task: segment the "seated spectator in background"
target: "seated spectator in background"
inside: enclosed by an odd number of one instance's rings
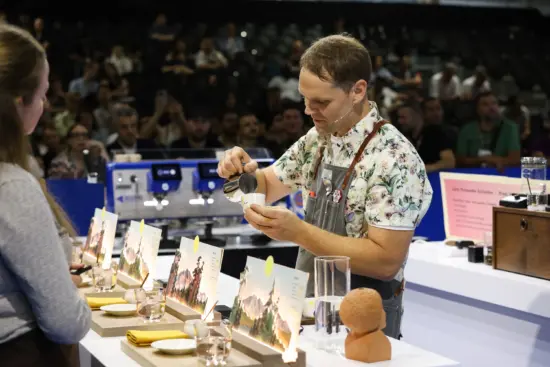
[[[534,156],[539,157],[546,157],[550,166],[550,119],[547,115],[542,125],[542,131],[531,147]]]
[[[303,136],[306,132],[304,128],[304,121],[303,116],[299,107],[294,104],[286,106],[283,110],[283,123],[285,134],[285,145],[284,150],[288,149],[293,144]]]
[[[44,29],[44,22],[43,18],[39,17],[38,17],[36,18],[35,18],[33,23],[32,34],[35,38],[38,42],[39,41],[45,50],[48,51],[48,50],[50,46],[49,38],[45,32]]]
[[[57,78],[58,77],[53,77],[50,82],[50,87],[48,93],[48,100],[50,107],[51,113],[58,113],[63,111],[65,107],[66,102],[65,101],[65,91],[64,91],[61,79]]]
[[[491,90],[491,86],[487,76],[486,68],[480,65],[476,67],[475,74],[467,78],[463,81],[462,88],[462,95],[463,99],[470,100],[475,99],[479,93],[487,92]]]
[[[185,121],[185,136],[173,142],[170,146],[170,157],[182,157],[188,159],[205,158],[205,154],[209,157],[215,157],[213,151],[208,153],[203,150],[221,148],[223,148],[222,144],[218,141],[216,137],[210,134],[211,128],[210,113],[204,108],[198,107],[190,113]]]
[[[61,136],[66,136],[68,131],[74,124],[79,110],[80,98],[79,94],[70,92],[65,94],[65,110],[62,112],[57,114],[54,119],[54,123],[58,133]]]
[[[100,169],[109,159],[104,147],[102,143],[90,139],[90,132],[86,127],[80,124],[74,124],[69,130],[66,137],[66,148],[52,160],[49,174],[49,178],[78,179],[86,178],[90,172],[98,172],[94,169]],[[88,150],[89,154],[85,155],[85,150]]]
[[[221,130],[219,135],[218,140],[224,148],[229,149],[237,145],[237,139],[239,127],[239,117],[237,113],[232,111],[226,111],[222,116],[220,126]]]
[[[116,69],[119,75],[123,76],[132,72],[133,71],[133,67],[131,59],[125,55],[123,47],[119,45],[115,45],[112,49],[112,53],[105,61],[113,65]]]
[[[389,81],[393,81],[393,76],[391,72],[384,66],[384,61],[382,56],[378,55],[374,57],[372,73],[369,82],[372,86],[379,78]]]
[[[398,121],[399,127],[415,147],[426,167],[426,172],[432,172],[455,168],[455,158],[452,143],[443,128],[442,124],[425,124],[420,107],[417,103],[411,102],[398,108]]]
[[[160,146],[169,147],[175,141],[185,136],[185,118],[182,105],[171,96],[164,90],[159,90],[155,97],[155,110],[152,116],[145,119],[140,128],[140,137],[144,139],[155,139]]]
[[[194,64],[191,57],[188,55],[185,41],[181,39],[177,39],[173,47],[166,56],[165,63],[162,69],[162,73],[169,73],[177,75],[190,75],[194,73]]]
[[[237,142],[236,146],[238,146],[244,149],[251,148],[265,147],[265,142],[261,141],[260,131],[260,127],[257,118],[254,113],[249,112],[245,112],[240,116],[239,121],[237,138]]]
[[[517,96],[511,96],[508,100],[506,105],[501,112],[503,117],[510,121],[515,122],[518,128],[520,137],[523,144],[529,137],[531,133],[531,129],[530,112],[528,108],[524,105],[521,102]]]
[[[287,134],[284,121],[282,114],[276,114],[273,118],[265,134],[266,143],[271,151],[273,158],[278,159],[287,149]]]
[[[478,120],[465,125],[460,131],[457,143],[457,162],[459,167],[495,167],[500,170],[507,166],[514,166],[520,164],[520,141],[517,126],[512,122],[504,118],[500,113],[498,103],[495,95],[491,92],[480,93],[475,101]]]
[[[425,125],[439,125],[443,130],[449,139],[453,151],[455,150],[458,133],[458,129],[454,126],[449,125],[445,123],[444,118],[444,111],[439,100],[435,98],[428,97],[420,103],[422,109],[423,119]]]
[[[101,81],[101,83],[108,83],[111,92],[111,98],[120,99],[129,96],[129,86],[128,81],[120,76],[116,68],[113,64],[106,62],[103,66]]]
[[[456,100],[460,98],[462,94],[461,91],[461,83],[459,78],[456,74],[457,68],[455,64],[451,63],[447,63],[443,71],[440,72],[433,75],[431,79],[429,93],[431,97],[436,98],[442,101]]]
[[[232,59],[234,58],[236,54],[245,51],[243,38],[237,34],[236,27],[234,23],[228,23],[226,29],[226,34],[218,40],[218,48]]]
[[[115,154],[140,154],[144,160],[157,159],[163,159],[164,157],[160,149],[154,141],[150,139],[140,139],[138,132],[138,115],[136,110],[130,107],[123,107],[117,109],[115,113],[115,125],[117,128],[117,138],[113,143],[107,146],[107,151],[112,161]]]
[[[165,13],[159,13],[156,18],[149,31],[149,35],[150,39],[160,42],[172,42],[175,38],[175,34],[174,29],[167,24],[167,19]]]
[[[52,160],[62,151],[61,139],[54,125],[49,124],[43,127],[41,142],[40,145],[40,156],[42,160],[43,164],[43,168],[46,176],[50,169]]]
[[[94,95],[98,92],[99,84],[97,81],[97,77],[99,69],[99,66],[97,62],[89,61],[84,65],[84,71],[82,77],[72,80],[69,85],[69,93],[78,93],[81,98],[86,98],[90,95]]]
[[[215,71],[227,67],[228,62],[224,55],[214,47],[214,43],[212,38],[206,37],[202,39],[200,49],[196,56],[195,62],[197,69]]]
[[[399,71],[396,75],[393,76],[393,84],[400,88],[415,87],[420,87],[422,84],[422,78],[420,73],[413,73],[411,63],[411,57],[407,55],[401,56]]]
[[[111,99],[111,90],[106,82],[102,82],[99,89],[97,96],[98,105],[93,111],[93,115],[97,124],[98,130],[104,131],[103,135],[109,136],[117,131],[113,123],[112,115],[113,107],[113,103]],[[110,143],[108,137],[105,141],[101,140],[104,144],[108,145]]]

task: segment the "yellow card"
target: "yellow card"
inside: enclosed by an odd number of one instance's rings
[[[194,240],[193,251],[195,253],[197,253],[199,246],[199,236],[196,236]]]
[[[142,219],[140,223],[140,227],[139,230],[141,235],[143,234],[144,226],[144,220]]]
[[[271,274],[272,273],[274,264],[274,260],[273,256],[270,255],[266,260],[265,264],[265,268],[264,270],[266,277],[269,277]]]
[[[101,214],[101,219],[104,220],[106,209],[105,211],[105,207],[103,207]]]

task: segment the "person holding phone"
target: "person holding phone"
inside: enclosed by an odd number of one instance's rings
[[[2,206],[0,213],[0,358],[2,365],[26,367],[56,366],[62,367],[71,365],[67,352],[67,346],[77,344],[90,329],[91,312],[85,300],[80,297],[68,271],[68,265],[59,242],[59,237],[52,212],[36,178],[28,170],[28,149],[27,136],[33,132],[43,112],[43,106],[48,88],[49,66],[44,49],[27,31],[3,23],[0,27],[0,148],[0,202]]]

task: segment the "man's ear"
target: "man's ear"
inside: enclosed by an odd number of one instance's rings
[[[364,101],[367,97],[367,82],[364,80],[359,80],[355,85],[353,89],[355,95],[354,100],[354,104],[358,104]]]

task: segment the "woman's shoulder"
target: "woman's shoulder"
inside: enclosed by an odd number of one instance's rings
[[[0,163],[0,186],[1,186],[7,183],[15,181],[20,182],[27,182],[35,185],[37,184],[36,179],[32,174],[27,171],[19,166],[14,164],[4,163]]]

